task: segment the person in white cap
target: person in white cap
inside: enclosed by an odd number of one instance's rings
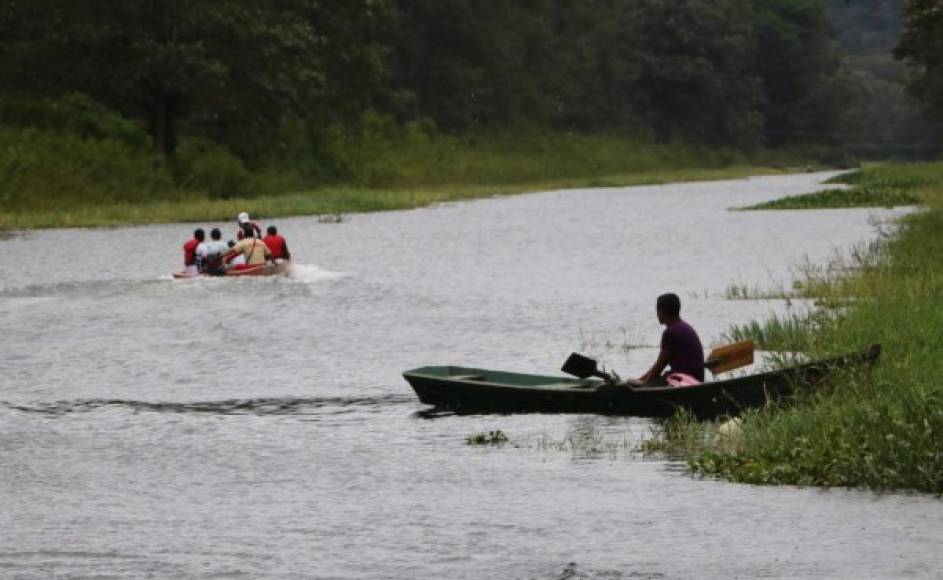
[[[255,238],[262,238],[262,232],[261,227],[257,224],[251,221],[248,212],[242,212],[238,214],[237,219],[239,225],[240,231],[244,224],[250,224],[254,233]]]

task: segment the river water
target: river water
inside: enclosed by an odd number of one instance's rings
[[[738,485],[690,476],[676,461],[640,456],[633,448],[655,425],[638,418],[560,415],[462,416],[426,414],[399,373],[425,364],[454,364],[553,374],[572,349],[596,354],[625,375],[640,373],[655,355],[651,347],[659,338],[653,300],[665,290],[682,296],[682,314],[710,344],[732,323],[804,306],[773,301],[733,301],[723,298],[730,284],[762,288],[789,287],[798,263],[824,263],[839,249],[866,242],[902,211],[736,212],[727,208],[818,189],[825,173],[682,185],[559,191],[442,205],[409,211],[355,215],[336,225],[310,218],[278,219],[298,262],[288,279],[172,280],[190,225],[30,232],[0,242],[0,578],[500,578],[935,578],[943,574],[940,500],[916,495]],[[468,446],[466,436],[497,428],[512,440],[501,447]]]

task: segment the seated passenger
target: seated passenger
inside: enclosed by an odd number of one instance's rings
[[[190,275],[200,274],[199,259],[196,252],[197,247],[205,240],[205,232],[201,227],[194,231],[193,238],[189,240],[183,245],[184,257],[184,273]]]
[[[283,236],[279,235],[275,226],[268,226],[267,231],[267,235],[262,239],[271,252],[273,260],[281,259],[290,260],[290,253],[287,247],[287,244]]]
[[[230,255],[227,253],[223,259],[224,263],[230,266],[238,266],[245,265],[245,259],[242,254]],[[233,248],[237,243],[230,239],[227,243],[229,248]],[[243,238],[240,231],[238,238],[241,240]]]
[[[245,259],[245,264],[235,266],[238,270],[264,265],[267,258],[271,256],[271,252],[263,241],[253,237],[253,230],[251,225],[247,223],[243,225],[243,238],[233,246],[226,254],[225,260],[241,254]]]
[[[676,294],[668,293],[658,297],[656,304],[656,314],[660,324],[667,326],[662,335],[659,355],[653,366],[645,373],[637,379],[627,381],[632,385],[655,384],[664,384],[663,372],[669,365],[672,373],[683,373],[692,377],[698,381],[703,381],[705,368],[703,348],[698,336],[694,329],[680,318],[680,299]]]
[[[224,274],[226,269],[223,258],[229,249],[229,245],[221,240],[221,233],[218,228],[214,228],[210,233],[211,240],[203,242],[197,246],[196,251],[198,259],[202,264],[202,272],[213,275],[220,275]]]

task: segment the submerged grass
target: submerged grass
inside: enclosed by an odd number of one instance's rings
[[[734,329],[729,338],[753,337],[769,347],[816,357],[857,350],[873,343],[882,343],[884,351],[880,364],[870,372],[844,374],[834,379],[830,388],[805,395],[795,406],[751,411],[743,416],[738,450],[725,450],[703,435],[712,426],[687,421],[682,436],[696,443],[687,454],[689,464],[696,472],[723,476],[737,482],[834,486],[861,486],[879,489],[910,489],[943,494],[943,310],[940,306],[943,295],[943,164],[931,164],[870,167],[848,179],[864,185],[893,176],[895,183],[921,197],[928,209],[906,217],[897,236],[883,247],[871,264],[841,281],[841,292],[855,298],[839,310],[818,309],[805,316],[776,318]],[[833,293],[836,284],[825,284],[810,292]]]

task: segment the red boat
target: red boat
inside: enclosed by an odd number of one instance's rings
[[[230,268],[224,274],[218,275],[203,273],[190,274],[185,272],[177,272],[173,273],[173,278],[182,279],[202,277],[220,277],[243,276],[275,276],[284,275],[288,273],[290,269],[290,262],[283,260],[277,260],[273,263],[267,263],[256,266],[243,269]]]

